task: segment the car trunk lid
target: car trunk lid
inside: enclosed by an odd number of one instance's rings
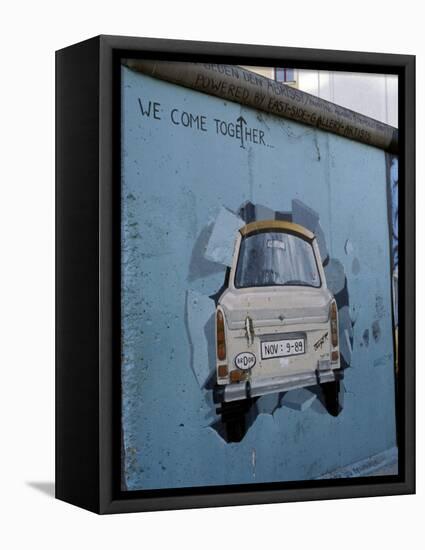
[[[288,325],[325,323],[328,319],[331,296],[327,289],[301,286],[292,286],[284,287],[276,287],[254,288],[233,290],[229,290],[221,297],[220,302],[224,310],[227,324],[230,330],[246,329],[248,325],[253,329],[267,327],[284,327]]]

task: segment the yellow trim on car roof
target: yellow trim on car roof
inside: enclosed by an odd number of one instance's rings
[[[264,220],[260,221],[255,221],[248,224],[244,226],[239,230],[242,236],[246,236],[254,232],[268,230],[278,230],[298,234],[309,240],[313,240],[315,237],[314,233],[313,233],[306,228],[298,224],[286,221],[276,220]]]

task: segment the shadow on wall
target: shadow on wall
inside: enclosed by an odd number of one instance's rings
[[[317,212],[299,200],[292,200],[292,212],[276,211],[262,205],[245,202],[236,213],[222,207],[214,223],[207,225],[201,232],[192,250],[189,277],[189,282],[223,272],[223,284],[214,294],[207,296],[192,290],[187,290],[186,303],[186,325],[191,353],[191,367],[210,410],[208,417],[211,427],[226,441],[240,441],[255,422],[258,414],[273,414],[283,406],[302,411],[310,407],[318,414],[326,414],[326,397],[323,385],[309,388],[289,391],[236,402],[226,410],[226,414],[240,419],[237,426],[232,429],[239,433],[229,433],[225,425],[226,417],[220,416],[213,401],[212,391],[216,383],[215,362],[215,309],[220,296],[227,289],[235,239],[238,229],[247,223],[263,220],[281,220],[294,222],[307,228],[315,234],[323,263],[328,287],[333,294],[337,303],[339,316],[339,335],[342,369],[349,368],[351,361],[355,321],[350,318],[348,281],[343,265],[338,259],[330,257],[323,229]],[[353,263],[353,272],[361,266],[355,257]],[[348,240],[346,246],[346,253],[351,254],[353,250]],[[345,391],[342,386],[341,397]]]

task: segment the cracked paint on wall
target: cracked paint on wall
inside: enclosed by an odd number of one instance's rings
[[[122,369],[123,483],[130,490],[312,479],[395,447],[395,428],[392,327],[391,322],[391,281],[385,155],[382,151],[320,131],[307,131],[302,125],[261,113],[260,119],[254,110],[122,69]],[[207,252],[215,222],[223,207],[245,221],[254,215],[268,216],[273,211],[281,220],[292,216],[301,203],[311,210],[307,213],[321,235],[324,267],[336,293],[340,314],[346,319],[344,334],[348,362],[344,411],[337,419],[325,413],[319,394],[306,389],[305,395],[286,395],[259,398],[245,437],[240,443],[227,443],[220,433],[209,384],[213,366],[208,335],[217,297],[226,281],[228,266]],[[249,127],[263,132],[263,143],[244,143],[215,129],[214,118],[230,123],[242,116]],[[376,319],[377,295],[380,299],[379,339],[373,337],[372,324]],[[151,102],[150,115],[142,115],[139,99],[146,105]],[[182,112],[192,114],[192,124],[183,125]],[[174,108],[178,110],[177,125],[169,117]],[[364,332],[369,334],[366,346]]]

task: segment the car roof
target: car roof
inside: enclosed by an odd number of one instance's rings
[[[240,228],[240,232],[243,237],[257,232],[261,232],[269,230],[274,231],[281,231],[298,235],[303,238],[312,241],[315,237],[314,233],[313,233],[306,228],[298,224],[286,221],[278,220],[262,220],[252,222]]]

